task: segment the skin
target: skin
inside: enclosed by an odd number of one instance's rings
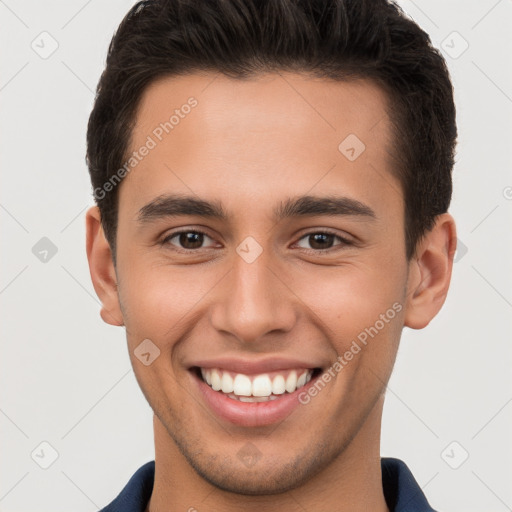
[[[448,213],[439,216],[433,229],[418,244],[415,257],[409,262],[405,258],[404,205],[400,184],[391,173],[392,138],[384,91],[367,81],[339,82],[315,79],[302,74],[278,72],[243,81],[211,73],[161,79],[147,87],[138,109],[130,150],[137,150],[156,126],[193,96],[199,103],[120,183],[116,267],[101,227],[99,210],[94,206],[87,211],[87,251],[92,281],[102,303],[101,316],[108,324],[125,326],[134,373],[154,413],[155,457],[155,484],[147,511],[207,510],[212,511],[388,511],[383,495],[380,459],[380,434],[384,392],[394,364],[403,325],[417,330],[425,327],[443,306],[449,286],[456,241],[455,221]],[[283,422],[265,427],[241,427],[220,419],[206,406],[187,368],[199,357],[207,359],[225,355],[257,359],[270,356],[302,357],[325,369],[347,351],[359,334],[378,320],[396,302],[403,307],[308,404],[297,407]],[[273,221],[271,211],[281,201],[306,194],[320,197],[334,193],[355,199],[372,208],[376,217],[319,215]],[[180,193],[211,201],[219,200],[230,217],[228,221],[186,215],[138,223],[139,209],[164,193]],[[338,144],[353,132],[367,147],[353,163],[338,150]],[[160,347],[161,355],[147,367],[136,358],[133,351],[146,338]],[[208,233],[199,247],[175,237],[159,243],[178,228],[199,229]],[[235,249],[249,235],[261,245],[262,254],[249,265]],[[249,441],[259,452],[259,460],[249,468],[237,454]],[[310,235],[326,231],[335,234],[320,247]]]

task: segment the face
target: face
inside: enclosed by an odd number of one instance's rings
[[[334,82],[284,72],[241,81],[214,74],[197,74],[156,81],[143,93],[129,152],[151,147],[119,185],[116,279],[120,313],[126,327],[130,356],[138,382],[155,413],[161,433],[159,442],[176,445],[190,466],[205,479],[221,488],[247,494],[274,493],[295,487],[348,453],[352,444],[377,442],[383,391],[392,369],[404,320],[408,273],[404,236],[404,203],[399,182],[390,173],[392,140],[384,92],[367,81]]]

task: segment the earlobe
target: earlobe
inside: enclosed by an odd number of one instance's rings
[[[450,284],[454,256],[456,248],[456,230],[454,218],[450,214],[446,213],[437,217],[435,225],[419,243],[416,253],[409,266],[409,274],[404,325],[414,329],[421,329],[427,326],[436,315],[444,304]]]
[[[98,207],[95,206],[88,209],[86,213],[86,249],[90,273],[94,288],[102,304],[100,312],[101,317],[106,323],[116,326],[120,326],[124,325],[117,288],[117,280],[110,247],[103,231],[100,214]]]

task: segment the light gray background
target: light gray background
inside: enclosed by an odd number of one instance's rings
[[[151,412],[135,380],[127,353],[124,330],[103,324],[99,315],[99,303],[91,283],[85,253],[84,211],[93,201],[84,157],[86,124],[110,39],[132,2],[127,0],[19,1],[0,1],[1,45],[1,161],[0,216],[2,239],[0,289],[2,342],[0,384],[1,471],[0,511],[94,511],[110,502],[140,465],[154,458]],[[389,384],[383,418],[382,455],[402,458],[409,466],[433,506],[440,511],[483,512],[512,510],[512,443],[511,326],[512,310],[511,261],[512,190],[511,159],[512,69],[510,65],[512,13],[512,0],[450,1],[403,0],[399,5],[430,34],[435,46],[443,48],[455,85],[460,133],[451,212],[456,217],[459,238],[468,251],[459,251],[448,300],[438,317],[424,331],[404,331],[396,366]],[[58,252],[42,263],[31,250],[42,237],[50,238]],[[47,31],[59,46],[46,60],[32,49],[32,42],[39,52],[50,50],[53,43],[42,31]],[[40,442],[47,441],[59,456],[47,470],[39,467],[52,461],[52,449]]]

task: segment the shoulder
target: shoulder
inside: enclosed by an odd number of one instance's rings
[[[400,459],[388,457],[382,457],[381,461],[382,479],[383,489],[386,501],[391,512],[436,512],[429,504],[425,495],[407,465]]]
[[[151,461],[143,465],[136,471],[122,490],[112,502],[104,508],[99,512],[144,512],[149,501],[152,492],[154,480],[155,462]]]

